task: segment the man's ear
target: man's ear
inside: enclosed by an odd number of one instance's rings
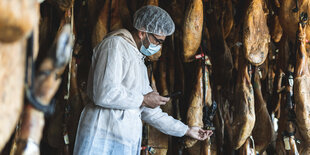
[[[139,39],[142,39],[144,37],[145,33],[146,32],[138,31],[138,35]]]

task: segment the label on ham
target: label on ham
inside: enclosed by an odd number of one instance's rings
[[[289,142],[289,137],[284,137],[283,139],[285,147],[285,150],[291,150]]]
[[[67,132],[64,136],[64,141],[67,146],[69,143],[69,138]]]

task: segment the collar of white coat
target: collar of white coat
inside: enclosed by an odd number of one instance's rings
[[[141,58],[143,61],[146,56],[143,55],[139,50],[137,46],[131,33],[126,29],[118,29],[120,30],[113,31],[108,34],[107,34],[105,38],[112,36],[119,36],[126,40],[126,41],[134,47],[135,47],[136,50],[135,51],[139,58]]]

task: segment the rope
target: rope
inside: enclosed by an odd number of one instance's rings
[[[70,111],[69,99],[70,95],[71,78],[72,66],[72,60],[73,52],[74,48],[71,48],[71,54],[69,58],[67,82],[67,93],[64,97],[65,101],[64,111],[63,129],[63,133],[64,147],[64,153],[66,154],[70,154],[69,151],[69,143],[70,145],[69,135],[67,127]],[[73,34],[74,27],[73,29],[74,19],[73,15],[74,11],[74,3],[71,8],[66,11],[70,11],[69,12],[68,14],[70,19],[70,35],[71,41],[75,39],[74,32]]]

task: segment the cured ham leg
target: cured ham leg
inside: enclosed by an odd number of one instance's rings
[[[204,127],[203,118],[203,109],[204,105],[203,100],[203,75],[202,70],[203,70],[201,65],[199,65],[199,69],[198,69],[196,77],[196,81],[194,89],[190,98],[190,105],[188,109],[187,116],[187,124],[190,126],[197,126],[202,128]],[[209,73],[207,68],[205,68],[205,88],[206,86],[205,90],[206,96],[205,94],[206,100],[206,106],[211,107],[212,102],[211,97],[211,92],[209,80]],[[191,147],[198,141],[191,138],[189,138],[185,141],[186,147]]]
[[[92,17],[94,21],[93,21],[94,26],[93,27],[91,39],[92,39],[92,48],[94,48],[98,43],[102,41],[104,37],[108,32],[108,28],[109,8],[109,4],[110,0],[105,0],[102,8],[99,8],[98,14],[99,12],[99,17],[95,15],[96,11],[90,10],[94,12],[95,12],[93,17]],[[94,0],[88,2],[89,9],[93,9],[96,8],[96,5],[100,5]],[[94,18],[94,17],[98,17],[99,18]],[[91,11],[90,14],[91,16]]]
[[[120,12],[123,10],[120,10],[120,1],[122,0],[110,0],[110,7],[109,9],[111,10],[110,21],[109,29],[107,30],[113,31],[119,29],[123,27],[122,21],[120,16]]]
[[[267,25],[267,18],[265,14],[263,9],[265,4],[263,0],[252,0],[248,9],[245,16],[245,19],[243,27],[243,37],[245,57],[254,65],[259,65],[263,63],[267,57],[270,39],[269,31]]]
[[[225,87],[226,89],[229,84],[232,74],[233,64],[231,52],[224,38],[224,36],[222,30],[222,25],[218,24],[220,21],[217,20],[217,15],[216,11],[213,11],[213,12],[209,14],[207,12],[207,22],[206,22],[208,30],[210,36],[211,50],[210,58],[212,65],[212,73],[214,77],[213,84],[217,87],[221,86],[221,88]]]
[[[213,108],[212,105],[212,97],[210,84],[209,73],[208,69],[206,66],[202,66],[200,61],[199,66],[199,67],[197,71],[196,81],[195,86],[190,99],[190,105],[188,109],[187,116],[187,124],[190,126],[197,126],[202,128],[205,127],[211,124],[205,124],[206,122],[203,117],[207,114],[206,119],[208,119],[207,115],[208,116],[212,114],[208,110],[206,114],[203,110],[205,106],[209,108]],[[215,153],[216,155],[216,144],[214,136],[213,135],[211,140],[211,137],[203,142],[196,142],[198,141],[191,138],[187,138],[185,142],[186,147],[189,148],[188,150],[191,155],[200,154],[208,154]],[[204,105],[203,100],[203,93],[206,92],[205,97],[206,101],[206,105]],[[203,89],[203,82],[206,82],[205,83],[205,91]],[[203,67],[205,67],[205,71],[203,73]],[[204,81],[203,76],[205,77],[205,81]],[[208,120],[211,121],[213,120]]]
[[[240,56],[239,61],[240,61],[238,67],[239,65],[237,84],[235,88],[235,95],[234,102],[231,109],[232,109],[233,114],[232,118],[229,118],[229,115],[226,114],[226,117],[228,117],[225,122],[229,135],[232,145],[233,149],[239,149],[245,142],[249,137],[251,134],[254,127],[255,122],[256,118],[255,114],[254,95],[254,94],[250,78],[248,74],[248,67],[245,58],[241,57]],[[231,122],[233,123],[228,122],[227,120],[233,121]]]
[[[190,105],[188,109],[187,116],[187,124],[188,126],[192,126],[203,127],[203,88],[202,69],[203,68],[199,67],[196,77],[197,78],[196,81],[194,89],[190,98]],[[198,141],[196,140],[191,138],[187,138],[185,142],[186,147],[191,147]]]
[[[187,125],[190,126],[197,126],[202,128],[203,126],[203,120],[202,122],[203,113],[202,108],[203,110],[203,92],[202,81],[203,83],[202,76],[202,69],[203,68],[199,67],[196,78],[196,83],[194,89],[190,98],[190,106],[188,107],[187,116]],[[198,141],[196,140],[191,138],[187,138],[185,142],[186,147],[191,147]]]
[[[269,144],[271,143],[272,139],[275,135],[274,128],[266,106],[266,102],[265,102],[262,94],[259,73],[258,69],[256,69],[254,77],[254,86],[255,106],[255,112],[256,118],[255,125],[252,132],[255,144],[255,148],[260,154],[264,152]]]
[[[56,53],[51,53],[51,55],[43,61],[40,67],[33,83],[33,90],[29,93],[33,93],[33,99],[45,106],[49,104],[52,98],[55,94],[61,81],[60,76],[64,72],[65,67],[69,60],[71,52],[71,40],[69,35],[70,29],[68,25],[63,27],[63,33],[60,34],[57,43],[51,51]],[[33,155],[40,154],[39,148],[38,148],[42,136],[42,132],[44,124],[44,114],[36,109],[31,105],[27,104],[25,108],[25,112],[22,118],[21,130],[16,137],[16,148],[13,148],[11,154],[29,154]]]
[[[268,5],[269,10],[269,14],[268,25],[271,37],[274,42],[278,43],[281,39],[282,35],[284,34],[283,31],[282,27],[279,20],[279,10],[278,12],[280,5],[278,1],[279,0],[274,0],[276,1],[266,1],[266,2]]]
[[[124,28],[130,31],[132,30],[132,17],[130,13],[130,11],[127,4],[128,2],[129,1],[120,0],[119,3],[119,10],[121,21],[123,25]]]
[[[211,137],[205,140],[202,144],[201,149],[201,153],[199,154],[204,155],[217,155],[217,147],[214,136]]]
[[[181,27],[183,24],[184,11],[183,11],[185,7],[185,2],[187,1],[172,0],[171,5],[171,13],[169,11],[169,15],[170,13],[171,15],[171,17],[175,23],[176,27],[176,31],[178,31],[178,27]],[[176,33],[175,31],[174,35]]]
[[[39,4],[34,0],[21,1],[19,0],[5,0],[0,2],[0,63],[1,67],[0,72],[0,82],[1,86],[0,91],[0,124],[3,128],[0,129],[0,152],[10,137],[16,126],[18,120],[22,111],[24,98],[24,93],[25,61],[25,55],[26,37],[33,31],[33,36],[35,41],[38,41],[38,32]],[[37,57],[37,52],[38,44],[34,44],[34,57]]]
[[[183,46],[184,50],[182,54],[183,54],[183,58],[185,62],[189,62],[194,60],[194,57],[200,45],[201,41],[202,30],[203,24],[203,5],[202,0],[191,0],[189,5],[186,10],[184,23],[183,28]]]
[[[303,154],[310,154],[310,99],[310,90],[309,92],[310,84],[310,76],[308,68],[308,58],[306,48],[306,35],[307,25],[302,23],[298,23],[297,39],[296,64],[295,68],[294,89],[294,96],[296,105],[296,120],[298,127],[302,140],[303,148],[300,153]]]
[[[106,34],[112,31],[122,28],[122,21],[120,15],[120,4],[119,0],[105,0],[103,6],[98,8],[97,7],[96,5],[99,5],[103,2],[97,2],[99,1],[91,0],[93,1],[89,1],[89,9],[94,9],[97,8],[98,10],[99,16],[95,15],[93,18],[94,22],[92,34],[92,47],[94,47],[100,42],[103,40]],[[91,10],[91,13],[95,13],[98,11],[93,11]],[[94,17],[99,17],[97,18]]]
[[[274,42],[279,42],[281,39],[283,32],[282,27],[281,27],[278,15],[273,15],[272,19],[271,30],[270,29],[271,33],[271,38],[272,38]]]
[[[0,85],[1,83],[0,91],[0,95],[3,97],[0,97],[0,125],[4,128],[0,128],[0,152],[10,137],[16,126],[18,120],[22,111],[24,98],[23,92],[25,72],[25,51],[24,49],[26,42],[23,38],[22,40],[11,43],[4,43],[0,42],[0,65],[2,66],[0,70]]]
[[[221,11],[221,19],[222,31],[224,35],[225,40],[226,39],[230,33],[234,24],[234,19],[233,14],[234,16],[233,9],[232,0],[220,0],[220,2],[219,2],[223,9]]]

